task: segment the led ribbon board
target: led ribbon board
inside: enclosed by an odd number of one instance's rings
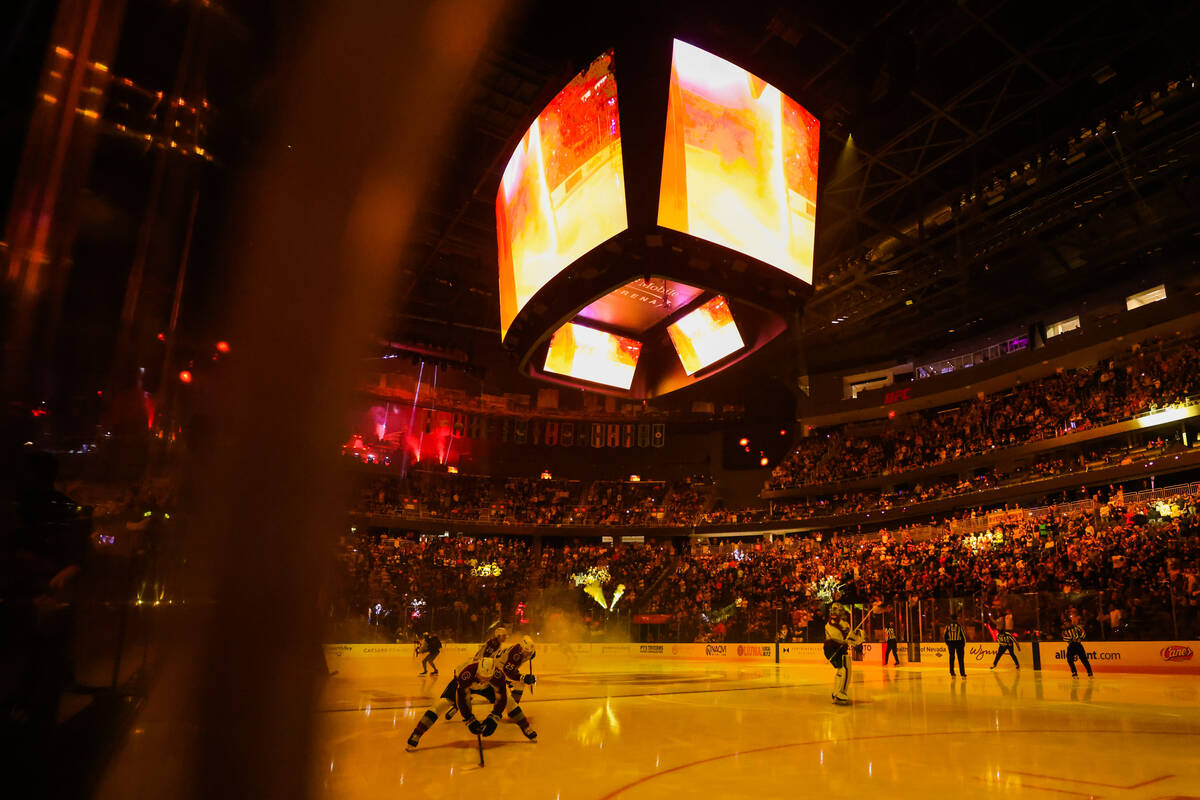
[[[612,52],[602,55],[567,85],[536,118],[509,159],[498,190],[496,202],[502,340],[518,313],[539,289],[582,255],[628,227],[616,83],[612,67]]]
[[[658,219],[659,225],[722,245],[778,268],[811,285],[812,281],[819,136],[819,122],[795,101],[742,68],[687,43],[674,40]]]

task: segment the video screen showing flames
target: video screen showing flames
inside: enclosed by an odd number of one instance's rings
[[[716,296],[668,326],[667,330],[672,343],[683,365],[686,374],[690,376],[742,348],[744,344],[725,297]]]
[[[658,224],[722,245],[779,268],[807,283],[812,283],[820,122],[796,102],[742,68],[682,41],[674,40]]]
[[[598,58],[563,89],[538,116],[512,154],[502,176],[496,202],[501,318],[501,336],[505,335],[518,312],[541,287],[582,255],[627,228],[623,164],[613,54],[609,52]]]
[[[630,389],[642,347],[642,342],[568,322],[557,330],[552,337],[544,364],[543,371],[623,389]]]

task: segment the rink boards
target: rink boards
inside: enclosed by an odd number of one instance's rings
[[[797,664],[825,664],[823,645],[807,643],[592,643],[538,643],[538,653],[572,658],[576,656],[698,661]],[[1089,642],[1083,644],[1094,671],[1176,674],[1200,674],[1199,644],[1180,641],[1166,642]],[[366,657],[413,657],[415,648],[409,644],[330,644],[325,646],[326,659],[331,669],[337,669],[336,662],[343,658]],[[1069,673],[1065,642],[1043,642],[1038,645],[1041,671]],[[997,650],[996,642],[970,643],[966,645],[965,662],[968,669],[991,667]],[[921,643],[919,666],[947,668],[948,649],[943,643]],[[439,657],[448,666],[472,657],[480,645],[472,643],[444,644]],[[871,642],[862,645],[862,658],[855,666],[872,667],[883,666],[884,643]],[[1023,669],[1034,669],[1033,643],[1023,641],[1017,656]],[[909,645],[901,642],[898,648],[901,665],[909,663]],[[1005,655],[1000,668],[1012,668],[1012,661]]]

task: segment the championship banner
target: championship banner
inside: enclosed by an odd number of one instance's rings
[[[653,447],[659,448],[665,446],[665,424],[661,423],[655,423],[652,428],[653,432]]]
[[[574,444],[574,423],[570,422],[562,422],[559,427],[559,439],[562,446],[569,447]]]
[[[601,423],[592,423],[592,434],[591,439],[593,448],[600,448],[604,447],[605,439],[605,426]]]
[[[528,436],[528,420],[522,418],[514,420],[514,442],[517,444],[526,444]]]
[[[649,423],[639,423],[637,426],[637,446],[643,448],[651,446],[651,427]]]
[[[535,419],[530,421],[531,435],[531,443],[536,446],[541,444],[542,428],[543,424],[541,420]]]
[[[621,447],[621,425],[618,423],[609,423],[607,426],[607,446],[611,448]]]
[[[633,448],[635,439],[634,426],[633,424],[626,424],[623,426],[622,437],[622,443],[625,448]]]
[[[548,446],[554,446],[558,444],[558,435],[559,423],[556,421],[548,421],[545,423],[544,438],[544,443]]]

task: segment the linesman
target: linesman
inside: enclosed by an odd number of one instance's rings
[[[944,641],[948,648],[950,676],[955,677],[954,663],[957,655],[960,674],[965,678],[965,667],[964,663],[965,647],[965,633],[959,621],[959,617],[955,617],[946,627],[944,633]]]
[[[1067,660],[1074,679],[1079,677],[1075,664],[1076,659],[1080,660],[1087,672],[1089,678],[1093,677],[1093,672],[1082,641],[1086,638],[1084,628],[1077,623],[1064,629],[1063,637],[1067,644]]]
[[[895,659],[895,665],[899,665],[896,631],[894,627],[888,626],[885,633],[886,643],[885,655],[883,661],[886,666],[889,656]]]
[[[991,669],[995,669],[1003,655],[1007,653],[1012,658],[1017,670],[1021,669],[1013,648],[1020,650],[1019,643],[1010,631],[1001,631],[997,638],[998,649]]]

